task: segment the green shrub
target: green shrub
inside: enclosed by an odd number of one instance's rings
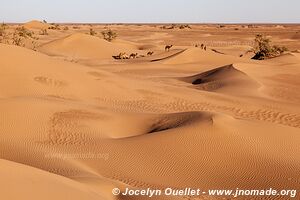
[[[109,29],[110,30],[104,31],[102,33],[104,39],[110,42],[115,39],[116,39],[117,35],[117,33]]]
[[[253,51],[255,54],[255,56],[251,59],[262,60],[278,56],[288,50],[286,47],[274,46],[271,45],[271,40],[266,37],[260,34],[257,34],[255,38],[255,45],[253,49]]]

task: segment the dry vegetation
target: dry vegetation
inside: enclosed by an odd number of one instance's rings
[[[191,29],[191,26],[186,24],[173,24],[169,25],[165,25],[160,28],[163,29],[169,29],[167,30],[174,29]]]
[[[12,29],[7,25],[3,23],[0,27],[0,43],[10,44],[18,46],[21,46],[25,47],[27,42],[27,44],[31,44],[27,47],[35,50],[36,46],[36,42],[34,42],[40,38],[36,37],[35,36],[33,31],[31,31],[23,26],[20,26],[14,29],[12,27]]]
[[[110,42],[117,38],[117,33],[113,31],[110,29],[109,30],[103,31],[102,30],[103,39],[104,39]]]
[[[52,23],[50,27],[47,29],[57,30],[61,30],[61,28],[59,24]]]
[[[6,33],[7,25],[3,23],[0,25],[0,43],[1,43],[5,40],[7,36]]]
[[[48,33],[47,29],[44,29],[40,31],[40,35],[48,35]]]
[[[255,54],[256,55],[252,58],[258,60],[262,60],[275,57],[280,55],[289,49],[283,46],[271,45],[271,40],[267,38],[267,37],[260,34],[257,34],[255,40],[255,45],[253,49],[253,51]]]
[[[94,29],[90,28],[89,33],[89,34],[93,36],[97,35],[97,33]]]

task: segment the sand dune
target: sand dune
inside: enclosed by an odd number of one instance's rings
[[[30,29],[41,29],[39,30],[47,29],[51,26],[50,25],[36,20],[34,20],[29,22],[28,22],[24,24],[24,27]]]
[[[85,34],[80,33],[76,33],[69,36],[65,38],[54,41],[43,45],[38,48],[38,50],[49,55],[69,57],[76,59],[111,59],[113,55],[117,55],[121,52],[131,52],[136,50],[132,44],[127,44],[123,42],[117,42],[111,43],[103,39]]]
[[[111,116],[112,120],[107,120],[107,127],[103,131],[111,134],[107,135],[111,138],[126,138],[151,134],[156,133],[154,134],[161,133],[174,129],[175,130],[181,127],[188,126],[194,123],[204,123],[209,122],[212,120],[209,114],[206,113],[189,112],[185,113],[176,113],[155,115],[153,114],[139,114],[135,113],[118,115]],[[137,124],[136,126],[132,126],[132,124]]]
[[[270,59],[270,61],[276,62],[279,63],[290,63],[288,64],[295,63],[299,63],[300,59],[299,53],[287,53],[285,54],[284,54],[280,56]]]
[[[244,73],[236,69],[235,69],[233,65],[229,65],[227,66],[221,67],[192,76],[180,79],[191,84],[196,88],[201,90],[218,92],[234,94],[248,94],[255,92],[255,90],[259,88],[259,84]]]
[[[202,50],[199,48],[190,48],[175,57],[169,59],[164,63],[169,64],[180,64],[195,63],[199,63],[203,62],[209,63],[220,64],[224,63],[226,64],[238,62],[240,61],[240,58],[228,55],[224,55],[210,51],[206,51]]]
[[[261,61],[252,60],[245,56],[241,58],[235,55],[225,55],[211,51],[211,47],[206,51],[189,46],[201,37],[211,37],[215,39],[234,40],[238,38],[248,39],[249,34],[241,32],[228,34],[232,27],[222,29],[211,26],[194,25],[191,32],[179,30],[164,30],[148,25],[139,26],[119,25],[109,26],[118,32],[118,39],[111,42],[86,34],[91,26],[80,25],[76,28],[70,26],[67,32],[63,30],[45,36],[37,51],[11,45],[0,44],[0,75],[0,136],[0,186],[1,190],[0,199],[78,199],[82,200],[105,199],[150,199],[142,196],[114,196],[111,191],[117,186],[123,192],[125,188],[140,189],[151,188],[155,189],[192,187],[204,190],[213,189],[267,189],[271,187],[275,189],[299,189],[300,153],[300,89],[299,53],[294,51],[272,59]],[[122,61],[114,61],[111,56],[122,52],[143,54],[154,50],[154,55]],[[152,199],[232,199],[227,196],[218,197],[204,195],[200,197],[174,197],[160,196]],[[239,51],[235,45],[224,48],[228,54]],[[287,196],[264,197],[264,199],[287,199]],[[165,51],[164,44],[175,44],[170,51]],[[92,25],[99,33],[104,27],[100,25]],[[288,27],[273,30],[282,31],[291,31]],[[296,49],[300,49],[300,44],[289,44]],[[264,31],[268,28],[260,27],[254,31]],[[263,199],[260,197],[251,197],[251,199]],[[218,31],[219,36],[212,32]],[[188,38],[183,37],[189,32]],[[293,35],[289,32],[289,38]]]
[[[247,52],[252,49],[252,47],[247,45],[233,45],[235,46],[222,47],[218,47],[212,48],[212,50],[216,50],[222,53],[227,55],[231,55],[239,57],[242,55],[243,55],[243,57],[251,58],[255,55],[254,54],[253,52]]]
[[[77,182],[71,180],[64,177],[59,176],[37,169],[16,163],[4,160],[0,160],[0,172],[2,180],[6,180],[6,182],[0,181],[1,190],[6,192],[1,194],[1,198],[6,199],[42,199],[49,200],[54,198],[59,200],[60,199],[62,200],[68,198],[76,199],[80,200],[85,199],[104,199],[102,196],[89,189],[83,185]],[[18,192],[14,191],[18,188]],[[14,173],[10,172],[14,171]]]

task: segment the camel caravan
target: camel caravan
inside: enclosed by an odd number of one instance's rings
[[[117,60],[132,59],[141,58],[146,56],[144,55],[138,55],[138,53],[131,53],[130,55],[126,54],[128,53],[122,52],[117,55],[113,55],[112,57]],[[173,46],[174,45],[166,45],[165,47],[165,51],[169,51]],[[154,51],[149,51],[147,54],[147,56],[152,56],[154,53]]]
[[[145,55],[138,55],[138,53],[131,53],[130,55],[126,54],[128,53],[123,52],[119,53],[119,55],[113,56],[111,56],[115,59],[119,60],[122,59],[120,60],[125,59],[134,59],[138,58],[145,57]],[[153,55],[154,52],[149,52],[148,51],[147,56]]]

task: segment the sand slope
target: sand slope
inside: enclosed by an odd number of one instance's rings
[[[112,43],[94,36],[89,35],[80,33],[76,33],[65,38],[54,41],[43,45],[38,48],[38,50],[49,55],[52,55],[70,57],[76,59],[112,59],[112,55],[117,55],[121,52],[129,52],[135,50],[131,48],[134,46],[124,43]]]
[[[169,64],[179,64],[196,63],[200,63],[202,62],[209,63],[213,62],[214,64],[229,63],[227,64],[232,63],[240,61],[240,59],[236,57],[228,55],[224,55],[210,51],[206,51],[202,50],[199,48],[190,48],[175,57],[169,59],[164,63]]]
[[[233,65],[229,65],[227,66],[221,67],[192,76],[180,79],[195,86],[195,88],[207,91],[211,91],[227,93],[234,94],[248,94],[255,92],[259,88],[259,84],[254,80],[253,80],[244,73],[236,69],[235,69]]]
[[[1,181],[0,184],[1,190],[6,192],[1,194],[1,198],[6,199],[43,199],[47,200],[54,199],[61,199],[61,200],[69,198],[81,200],[95,199],[105,199],[93,191],[76,182],[69,179],[52,174],[41,170],[26,166],[4,160],[0,160],[0,169],[1,179],[6,181]],[[18,192],[15,192],[16,188]],[[15,173],[10,173],[13,171]]]

